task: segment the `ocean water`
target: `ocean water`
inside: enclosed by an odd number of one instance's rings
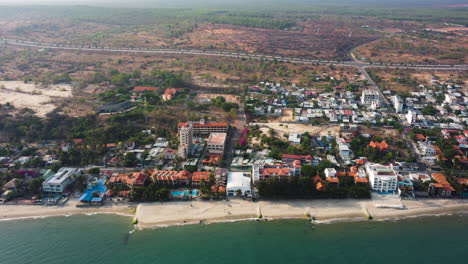
[[[303,220],[274,221],[264,222],[242,222],[174,227],[151,230],[133,231],[128,217],[108,215],[77,216],[8,221],[0,222],[0,264],[46,264],[65,263],[69,264],[98,263],[132,263],[191,264],[258,263],[281,264],[306,263],[376,263],[380,264],[391,263],[468,263],[468,215],[413,218],[395,221],[338,223],[312,225]]]

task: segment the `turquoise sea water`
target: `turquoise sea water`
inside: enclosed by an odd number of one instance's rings
[[[427,217],[385,222],[364,222],[321,224],[313,226],[302,220],[259,222],[241,222],[205,225],[196,225],[131,232],[130,218],[121,216],[103,215],[79,216],[49,218],[0,222],[0,264],[21,263],[47,264],[64,263],[76,264],[91,263],[159,263],[163,264],[200,263],[207,264],[236,263],[288,263],[381,263],[468,263],[468,216]]]

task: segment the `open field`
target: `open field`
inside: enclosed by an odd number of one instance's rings
[[[462,84],[466,87],[468,83],[468,72],[454,72],[432,71],[403,70],[402,70],[372,69],[369,71],[373,78],[382,90],[390,90],[399,93],[405,93],[419,90],[418,86],[423,85],[426,87],[431,87],[431,78],[436,77],[442,82],[447,83],[451,82],[454,83]]]
[[[442,32],[430,31],[421,31],[413,33],[395,35],[377,40],[363,45],[354,50],[355,56],[360,59],[363,58],[368,61],[394,63],[429,63],[452,64],[464,64],[468,63],[468,35],[464,34],[450,34],[444,33],[445,29],[441,28]]]
[[[200,102],[204,102],[208,100],[214,99],[219,96],[221,96],[225,98],[226,102],[235,103],[239,104],[240,102],[238,97],[234,95],[226,94],[207,93],[200,93],[193,99],[196,101]]]
[[[281,136],[285,134],[298,133],[303,133],[308,132],[312,136],[319,136],[334,135],[338,135],[340,127],[336,125],[318,126],[314,126],[306,124],[288,123],[253,123],[250,125],[259,125],[260,129],[264,135],[268,135],[270,129],[274,130],[276,135]]]
[[[72,87],[66,84],[52,85],[39,85],[32,83],[26,83],[19,81],[0,81],[0,104],[4,104],[8,103],[17,108],[29,108],[35,111],[38,116],[43,116],[52,111],[57,107],[57,103],[61,102],[61,99],[73,96],[72,95]]]
[[[257,82],[268,80],[274,82],[293,83],[303,86],[309,86],[318,84],[311,76],[316,75],[322,76],[323,74],[340,79],[352,79],[357,72],[353,67],[337,67],[331,68],[326,65],[298,65],[292,64],[263,62],[255,60],[245,60],[233,58],[223,58],[188,56],[156,56],[137,54],[128,55],[120,54],[91,53],[74,51],[46,50],[39,51],[20,48],[8,47],[0,51],[0,71],[5,79],[18,79],[30,75],[34,80],[43,81],[45,74],[59,74],[66,73],[76,80],[82,80],[88,78],[96,72],[107,72],[113,68],[122,72],[131,72],[137,69],[143,73],[148,72],[156,68],[165,70],[190,72],[195,83],[200,86],[213,87],[238,87],[242,85],[250,85]]]

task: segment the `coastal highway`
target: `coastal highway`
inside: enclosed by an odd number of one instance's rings
[[[314,65],[322,64],[323,65],[331,65],[353,67],[358,69],[368,81],[370,88],[376,90],[379,94],[382,100],[387,106],[390,105],[388,101],[382,93],[382,92],[366,71],[366,68],[378,68],[427,70],[450,71],[464,71],[468,70],[468,65],[464,64],[456,65],[436,65],[412,64],[408,65],[402,64],[388,64],[390,63],[373,64],[366,62],[362,62],[358,60],[353,56],[354,60],[348,61],[318,60],[303,58],[261,54],[227,51],[211,50],[189,49],[159,48],[155,49],[141,48],[120,48],[104,47],[80,46],[67,45],[47,43],[6,38],[0,36],[0,44],[33,48],[42,49],[50,49],[93,52],[117,53],[134,54],[151,54],[174,55],[214,56],[219,57],[226,57],[250,59],[254,59],[268,61],[274,61],[299,64]]]
[[[464,64],[454,65],[436,65],[412,64],[408,65],[386,64],[373,64],[365,62],[355,61],[345,61],[323,60],[319,60],[303,58],[261,54],[228,51],[210,50],[190,49],[158,48],[154,49],[142,48],[123,48],[103,47],[79,46],[55,44],[22,40],[0,37],[0,44],[45,49],[69,50],[93,52],[129,53],[138,54],[157,54],[180,55],[210,56],[239,58],[263,60],[268,61],[275,61],[300,64],[332,64],[338,66],[378,68],[391,68],[408,69],[431,70],[458,71],[468,70],[468,65]]]

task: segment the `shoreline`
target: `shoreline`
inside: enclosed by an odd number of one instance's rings
[[[290,201],[269,201],[251,202],[236,200],[225,202],[178,202],[143,204],[138,205],[135,216],[138,220],[137,228],[141,230],[196,224],[206,224],[245,221],[268,221],[294,219],[304,219],[316,224],[322,224],[342,222],[370,221],[369,214],[373,221],[387,221],[428,216],[437,216],[463,213],[468,214],[468,200],[454,200],[428,199],[426,200],[402,201],[406,209],[376,208],[372,201],[346,200]],[[259,217],[258,212],[261,212]]]
[[[99,207],[76,207],[77,202],[79,201],[71,200],[62,206],[51,206],[29,205],[0,205],[0,222],[27,219],[41,219],[51,217],[66,217],[76,215],[112,214],[117,215],[132,217],[134,216],[134,212],[132,212],[132,205],[127,204],[123,205],[106,205]]]
[[[76,207],[76,201],[69,201],[66,205],[58,207],[54,206],[8,205],[0,206],[0,222],[27,219],[42,219],[50,217],[67,217],[77,215],[111,214],[124,216],[138,219],[138,223],[134,227],[140,230],[199,224],[230,223],[228,222],[251,221],[297,220],[301,219],[310,221],[314,224],[325,224],[343,222],[369,221],[369,214],[373,221],[389,221],[428,216],[439,216],[463,213],[468,215],[468,200],[423,199],[425,200],[401,201],[406,209],[376,208],[372,200],[319,200],[279,201],[266,201],[252,202],[240,200],[207,202],[209,201],[149,203],[138,204],[135,211],[134,205],[127,204],[121,205],[105,205],[101,207],[88,207],[82,208]]]

